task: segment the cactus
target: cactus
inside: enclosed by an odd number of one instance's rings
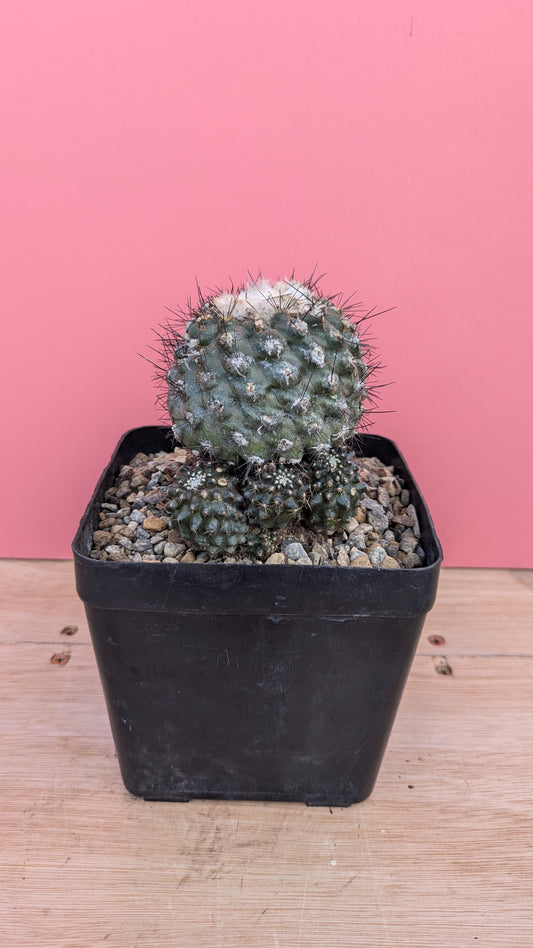
[[[281,462],[268,462],[256,468],[252,469],[243,480],[242,493],[247,504],[246,511],[250,521],[267,528],[277,528],[298,520],[307,502],[308,494],[308,478],[303,469]]]
[[[314,526],[325,529],[329,535],[352,518],[357,510],[364,487],[358,480],[358,469],[352,452],[334,449],[327,452],[317,454],[309,463],[310,473],[313,483],[309,520]]]
[[[194,461],[180,472],[169,492],[171,521],[192,548],[209,550],[211,554],[239,552],[261,558],[274,550],[271,532],[296,522],[333,533],[354,515],[363,489],[349,444],[361,420],[369,394],[368,377],[375,368],[360,337],[357,322],[350,321],[348,310],[317,291],[316,283],[285,280],[273,284],[260,279],[243,288],[200,299],[197,309],[190,306],[182,332],[162,339],[169,360],[165,374],[168,406],[175,437],[188,449]]]
[[[168,408],[176,438],[190,449],[222,461],[260,463],[275,459],[298,462],[307,453],[341,445],[354,435],[362,414],[370,368],[363,358],[363,348],[357,328],[331,299],[317,294],[315,285],[286,280],[272,285],[263,279],[238,291],[210,297],[189,313],[189,320],[175,345],[168,376]]]
[[[179,531],[186,542],[195,550],[207,550],[213,554],[224,553],[231,554],[247,540],[247,524],[242,509],[242,498],[239,492],[237,480],[223,466],[197,461],[191,466],[184,466],[174,478],[168,491],[169,501],[167,505],[171,526]]]

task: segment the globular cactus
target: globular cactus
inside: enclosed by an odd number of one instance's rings
[[[349,443],[357,431],[369,395],[368,378],[374,368],[349,309],[320,294],[314,282],[303,283],[290,279],[271,284],[261,278],[238,290],[200,298],[197,308],[190,307],[180,335],[172,330],[162,340],[166,358],[167,405],[176,439],[188,449],[194,461],[181,471],[169,492],[171,521],[192,548],[208,550],[213,555],[235,553],[260,559],[275,551],[275,530],[295,524],[332,534],[356,513],[362,489]]]
[[[243,480],[242,493],[246,502],[246,513],[251,522],[267,528],[278,528],[299,519],[307,503],[309,490],[308,478],[303,468],[280,462],[268,462],[258,467],[252,468]]]
[[[273,460],[300,461],[305,454],[340,446],[355,434],[367,395],[367,379],[370,369],[356,325],[333,299],[319,295],[314,284],[287,280],[273,284],[261,279],[239,290],[209,297],[189,312],[189,319],[179,339],[175,340],[168,374],[168,408],[176,438],[189,449],[220,461],[261,463]]]
[[[309,462],[310,475],[312,479],[312,496],[310,502],[309,521],[313,526],[324,529],[328,534],[332,534],[341,526],[352,518],[357,510],[364,485],[358,481],[358,470],[353,453],[345,450],[333,449],[327,452],[319,453]]]
[[[248,529],[246,519],[242,510],[243,501],[238,489],[238,481],[223,466],[199,461],[182,468],[174,478],[168,492],[169,500],[167,505],[171,526],[179,531],[184,540],[195,550],[207,550],[214,555],[220,553],[231,554],[246,541]]]

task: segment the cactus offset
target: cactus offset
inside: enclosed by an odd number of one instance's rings
[[[197,461],[193,465],[181,468],[168,491],[169,501],[167,507],[171,525],[180,532],[184,540],[195,550],[207,550],[214,554],[223,553],[231,554],[247,540],[247,524],[242,509],[242,498],[239,492],[237,481],[223,466]]]
[[[320,453],[308,463],[313,484],[309,518],[310,523],[317,527],[325,529],[328,534],[332,534],[343,524],[349,521],[357,511],[361,494],[365,486],[359,482],[357,465],[353,453],[334,449],[328,452]]]
[[[250,521],[267,528],[277,528],[298,520],[307,502],[309,488],[307,475],[302,468],[281,462],[267,462],[259,467],[252,469],[244,479],[242,493],[247,503],[246,512]]]

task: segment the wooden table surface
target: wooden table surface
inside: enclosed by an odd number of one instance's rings
[[[121,781],[83,609],[75,594],[71,561],[0,561],[2,686],[0,723],[3,745],[0,767],[1,809],[0,946],[48,948],[191,948],[207,946],[265,948],[434,948],[533,948],[533,571],[443,570],[437,603],[428,618],[374,793],[369,800],[348,809],[308,808],[303,805],[242,802],[147,803],[128,794]],[[439,674],[435,667],[444,655],[453,674]],[[69,624],[80,627],[73,636],[60,631]],[[445,645],[430,644],[431,635],[443,636]]]

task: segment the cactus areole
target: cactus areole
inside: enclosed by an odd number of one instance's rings
[[[261,279],[239,290],[201,300],[197,311],[192,310],[182,335],[176,341],[168,376],[168,408],[176,438],[186,447],[220,461],[262,463],[274,460],[300,462],[305,455],[340,447],[354,435],[362,415],[370,367],[366,361],[357,326],[332,299],[318,295],[315,284],[303,284],[290,279],[272,284]]]

